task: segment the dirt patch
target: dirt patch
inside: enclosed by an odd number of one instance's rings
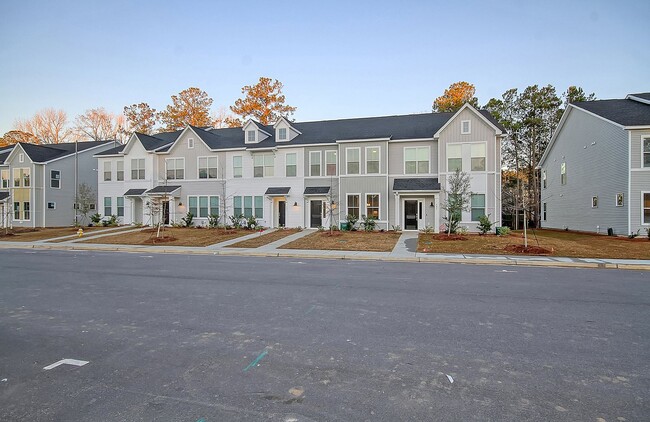
[[[531,255],[548,255],[552,254],[552,251],[541,247],[533,246],[529,246],[527,247],[523,245],[509,245],[504,248],[504,250],[513,253]]]
[[[226,247],[239,248],[257,248],[271,243],[299,232],[301,230],[295,229],[282,229],[266,234],[262,234],[251,239],[245,240],[228,246]]]
[[[148,245],[164,243],[164,244],[178,246],[190,246],[199,247],[211,245],[253,233],[252,231],[246,230],[230,230],[203,228],[166,228],[161,233],[163,238],[156,238],[157,228],[151,228],[147,227],[139,231],[124,233],[120,233],[95,239],[89,239],[80,243],[111,244],[136,245]]]
[[[464,241],[468,240],[468,237],[464,235],[454,234],[449,235],[445,234],[435,234],[433,235],[432,236],[432,240],[443,241]]]
[[[57,227],[53,228],[12,228],[6,236],[4,230],[1,231],[0,238],[2,241],[25,242],[40,241],[55,238],[67,236],[66,240],[70,240],[76,237],[78,228],[74,227]],[[84,233],[95,232],[99,232],[107,229],[103,227],[83,227]]]
[[[330,250],[351,251],[388,252],[392,251],[401,234],[396,232],[336,231],[334,235],[330,235],[329,231],[325,231],[314,233],[296,240],[280,247],[280,249]]]

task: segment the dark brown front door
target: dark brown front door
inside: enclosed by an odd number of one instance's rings
[[[404,203],[404,230],[418,230],[418,200],[406,200]]]
[[[279,226],[281,227],[285,227],[286,223],[286,201],[280,201],[278,202],[279,220]]]
[[[168,225],[170,221],[170,214],[169,205],[169,201],[164,201],[162,202],[163,212],[163,223],[166,225]]]
[[[310,207],[311,211],[310,213],[311,217],[310,221],[311,223],[310,228],[317,228],[322,226],[322,201],[310,201],[311,206]]]

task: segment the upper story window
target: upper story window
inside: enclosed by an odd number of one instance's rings
[[[10,173],[8,169],[4,169],[0,171],[1,185],[2,189],[8,189],[10,186],[10,180],[9,175]]]
[[[21,170],[20,168],[17,168],[13,169],[13,181],[14,179],[13,186],[16,187],[20,187],[21,185]]]
[[[242,162],[242,156],[233,156],[233,177],[236,178],[241,178],[243,173]]]
[[[430,172],[429,167],[430,147],[404,147],[404,168],[405,174],[426,174]]]
[[[112,163],[109,161],[105,161],[103,167],[103,173],[104,175],[103,180],[106,181],[111,181],[112,179]]]
[[[198,157],[198,175],[199,179],[214,179],[218,178],[218,157]]]
[[[542,170],[542,186],[544,189],[547,188],[547,179],[546,170]]]
[[[30,169],[28,168],[23,168],[22,170],[22,174],[23,186],[26,187],[30,187],[31,185],[30,173]]]
[[[366,153],[366,174],[380,174],[380,147],[366,147],[365,151]]]
[[[647,137],[642,139],[643,145],[643,167],[648,168],[650,168],[650,137]]]
[[[471,121],[469,120],[465,120],[461,121],[461,134],[471,134]]]
[[[131,159],[131,180],[145,180],[145,159]]]
[[[184,158],[170,158],[165,160],[166,164],[166,176],[168,180],[175,179],[184,179]]]
[[[566,169],[566,164],[564,161],[561,165],[561,185],[566,185],[567,180]]]
[[[297,154],[295,153],[287,153],[286,156],[286,164],[285,173],[286,177],[295,177],[297,174]]]
[[[346,148],[346,168],[347,174],[360,174],[360,148]]]
[[[124,181],[124,161],[122,160],[120,160],[116,162],[116,168],[117,166],[116,173],[116,180],[119,181]]]
[[[23,163],[24,161],[24,155],[23,153],[19,153],[19,163]]]
[[[270,153],[271,154],[256,154],[254,157],[254,177],[270,177],[274,176],[274,154]]]
[[[486,171],[486,145],[482,143],[478,144],[471,144],[471,171]]]
[[[58,170],[51,170],[50,175],[50,184],[51,188],[60,189],[61,187],[61,172]]]
[[[189,149],[193,149],[194,147],[194,138],[188,138],[187,143],[188,150]]]
[[[458,144],[448,144],[447,147],[448,172],[463,171],[462,166],[462,145]]]
[[[317,176],[315,177],[321,176],[321,152],[319,151],[312,151],[309,153],[310,171],[310,176]]]
[[[246,142],[249,143],[255,143],[256,141],[256,130],[248,130],[246,133]]]
[[[287,140],[287,129],[285,128],[279,128],[278,131],[278,140]]]
[[[337,176],[337,151],[333,150],[325,151],[326,176]]]

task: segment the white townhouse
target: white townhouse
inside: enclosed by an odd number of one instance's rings
[[[459,169],[471,175],[471,211],[463,213],[461,224],[475,230],[480,216],[487,215],[499,225],[501,221],[501,144],[505,131],[486,110],[479,111],[466,103],[457,113],[434,113],[307,122],[294,122],[281,118],[271,126],[250,120],[242,127],[217,129],[188,126],[181,131],[148,135],[134,133],[125,145],[97,154],[99,211],[102,215],[117,215],[123,223],[154,224],[161,215],[165,223],[179,222],[190,211],[198,224],[207,224],[209,215],[220,214],[222,222],[229,222],[229,215],[255,217],[261,225],[271,227],[326,227],[345,222],[347,215],[375,217],[379,229],[389,229],[398,226],[405,230],[418,230],[429,226],[438,231],[444,216],[441,208],[447,176]]]

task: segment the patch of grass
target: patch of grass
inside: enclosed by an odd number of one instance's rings
[[[534,231],[528,231],[528,247],[542,248],[551,251],[544,255],[583,258],[641,259],[650,259],[650,242],[645,239],[636,239],[632,240],[621,237],[610,237],[601,235],[542,229],[538,229]],[[418,252],[438,253],[473,254],[506,255],[510,254],[519,249],[511,247],[525,244],[522,231],[518,231],[508,236],[484,235],[467,235],[465,241],[442,241],[436,239],[436,235],[430,234],[420,234],[418,240]]]
[[[8,235],[5,235],[5,230],[0,230],[0,241],[27,242],[46,240],[58,237],[69,236],[71,237],[65,240],[70,240],[76,237],[78,228],[72,227],[59,227],[55,228],[18,228],[10,229]],[[108,229],[105,227],[83,227],[84,233],[97,232]]]
[[[301,230],[295,229],[281,229],[270,233],[257,236],[251,239],[245,240],[228,246],[226,247],[239,248],[257,248],[274,242],[281,239],[299,232]]]
[[[314,233],[296,240],[280,247],[280,249],[332,250],[359,251],[384,252],[391,252],[400,236],[400,233],[390,232],[337,231],[331,236],[328,231]]]
[[[99,234],[103,231],[109,229],[113,229],[109,232],[117,234],[117,233],[129,230],[132,230],[136,227],[130,226],[124,226],[120,228],[110,227],[100,227],[84,228],[84,233],[82,237],[85,238],[95,235]],[[54,240],[47,240],[48,243],[61,243],[79,238],[75,230],[75,234],[71,236],[64,237],[60,239]],[[94,230],[87,230],[89,229],[96,229]]]
[[[95,239],[89,239],[80,243],[111,244],[134,245],[153,245],[160,244],[176,246],[193,246],[198,247],[211,245],[247,235],[254,232],[247,230],[233,230],[198,228],[164,228],[164,238],[156,238],[157,230],[149,227],[139,231],[107,236]]]

